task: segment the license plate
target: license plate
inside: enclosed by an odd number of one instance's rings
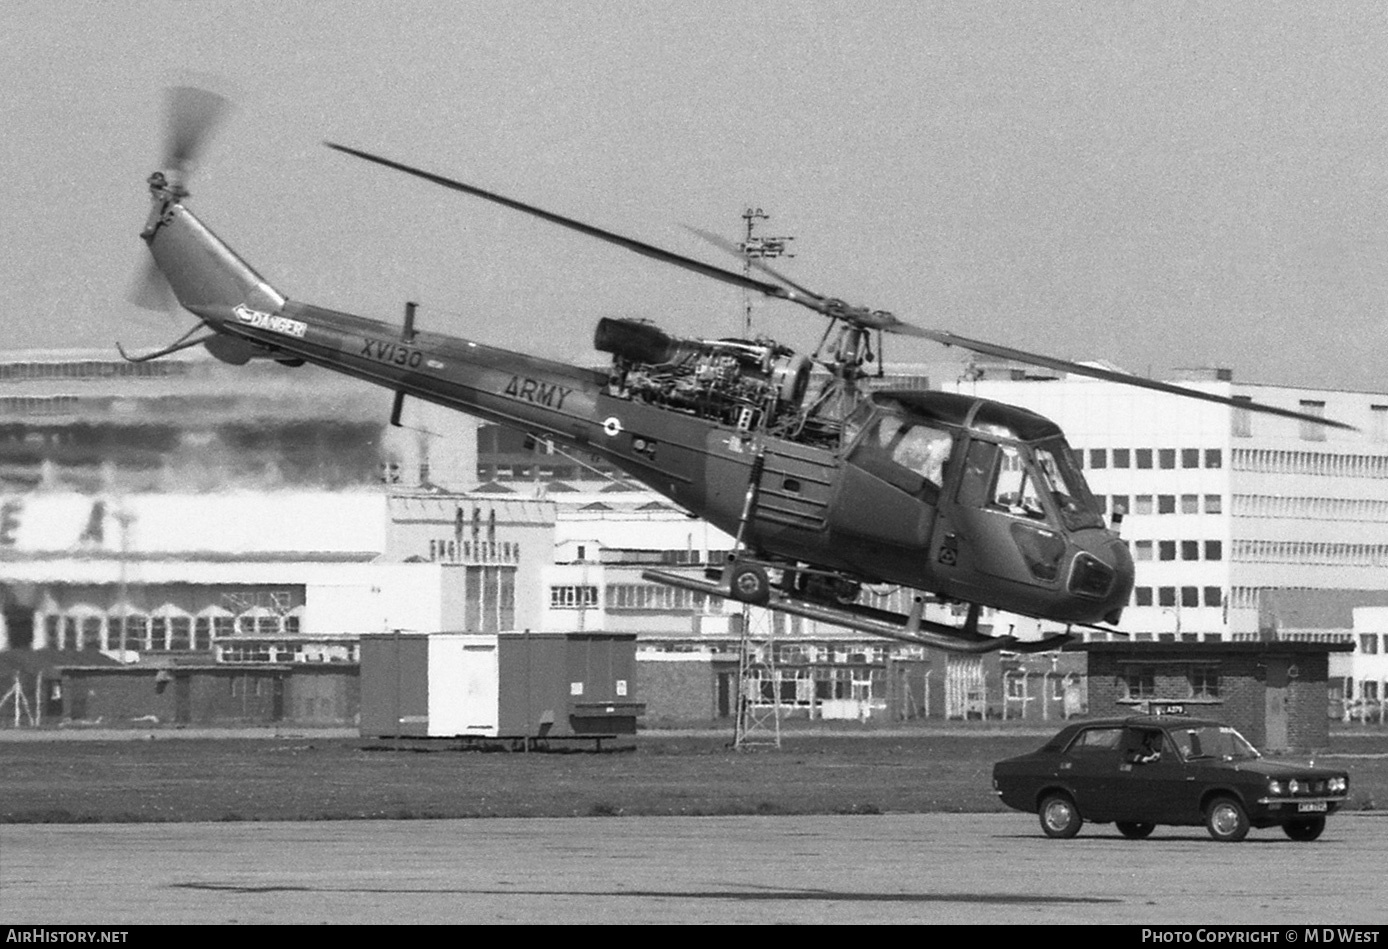
[[[1326,812],[1328,808],[1327,802],[1303,802],[1298,805],[1298,812]]]

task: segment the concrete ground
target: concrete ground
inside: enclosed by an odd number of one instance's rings
[[[54,925],[105,926],[171,923],[449,923],[662,924],[753,923],[1096,923],[1138,925],[1241,925],[1282,935],[1306,926],[1388,925],[1388,907],[1364,874],[1388,853],[1388,817],[1337,814],[1317,843],[1293,843],[1276,830],[1254,831],[1243,844],[1215,844],[1201,828],[1161,828],[1147,841],[1126,840],[1109,825],[1086,826],[1074,840],[1048,840],[1029,814],[794,817],[522,819],[134,825],[11,825],[0,827],[0,917],[11,926]]]

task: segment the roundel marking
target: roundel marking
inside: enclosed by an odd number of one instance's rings
[[[607,418],[603,423],[603,429],[605,434],[610,437],[616,437],[622,430],[622,423],[617,417],[613,416]]]

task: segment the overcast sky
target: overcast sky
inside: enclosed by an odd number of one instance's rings
[[[202,159],[190,206],[283,292],[295,299],[396,320],[407,298],[422,301],[421,324],[495,344],[588,361],[594,324],[603,315],[646,316],[683,335],[729,336],[740,327],[742,292],[324,149],[324,138],[379,152],[713,263],[739,266],[683,229],[684,224],[739,238],[745,206],[771,213],[765,233],[794,235],[795,257],[778,265],[801,284],[926,325],[1070,359],[1099,359],[1158,377],[1174,366],[1225,365],[1246,381],[1388,390],[1388,7],[1380,2],[843,2],[310,2],[298,3],[3,0],[4,23],[0,294],[8,348],[158,345],[180,328],[127,303],[147,201],[143,182],[160,155],[162,89],[195,71],[234,89],[237,109]],[[758,328],[796,346],[813,346],[822,327],[808,310],[771,302],[757,309]],[[925,341],[901,341],[887,355],[924,362],[946,354]]]

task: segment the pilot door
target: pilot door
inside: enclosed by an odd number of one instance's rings
[[[1032,587],[1058,588],[1062,581],[1062,566],[1068,543],[1043,499],[1049,492],[1046,477],[1031,464],[1023,446],[974,439],[967,448],[948,528],[940,526],[945,535],[937,545],[943,555],[947,551],[961,583],[979,574]],[[994,586],[979,576],[980,586]]]
[[[953,451],[953,434],[921,420],[882,413],[867,426],[849,452],[841,471],[832,511],[830,535],[836,556],[857,565],[863,573],[879,573],[874,564],[891,564],[890,573],[898,573],[904,554],[924,565],[947,462]]]

